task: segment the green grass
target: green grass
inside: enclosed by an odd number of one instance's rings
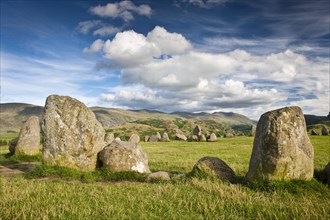
[[[50,167],[42,165],[25,176],[5,177],[0,177],[0,219],[330,219],[330,191],[328,187],[316,180],[308,181],[263,181],[233,184],[212,179],[186,178],[168,182],[146,183],[144,175],[129,172],[125,173],[114,174],[102,169],[94,172],[82,172],[70,169],[58,167]],[[253,137],[237,137],[228,139],[220,139],[215,143],[180,142],[174,141],[166,143],[141,143],[144,150],[148,154],[150,169],[154,171],[161,170],[167,170],[179,173],[189,173],[197,160],[204,156],[215,156],[224,160],[241,178],[247,172],[253,141]],[[329,146],[329,137],[318,136],[311,138],[315,152],[315,167],[320,170],[330,161]],[[38,177],[48,176],[55,177],[50,180],[43,180]],[[0,154],[0,163],[7,159]]]

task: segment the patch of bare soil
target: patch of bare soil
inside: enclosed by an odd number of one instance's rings
[[[40,164],[36,162],[19,162],[21,163],[17,163],[9,164],[5,166],[0,165],[0,175],[9,176],[21,174],[23,174],[30,171],[36,167],[36,166]]]

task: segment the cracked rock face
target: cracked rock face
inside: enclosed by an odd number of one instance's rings
[[[68,96],[62,96],[52,95],[47,98],[44,112],[42,125],[43,139],[43,158],[46,164],[52,165],[56,165],[88,171],[96,169],[97,157],[98,152],[102,150],[105,145],[104,142],[105,132],[102,126],[96,119],[94,113],[81,102]]]
[[[141,173],[150,173],[148,165],[148,159],[147,155],[143,152],[141,147],[139,144],[131,142],[117,141],[116,140],[109,144],[99,153],[98,157],[103,167],[104,167],[113,172],[130,171],[135,171]]]
[[[268,112],[263,114],[260,119],[257,126],[253,148],[248,172],[246,176],[248,180],[258,179],[275,180],[281,180],[300,179],[309,180],[313,177],[314,165],[313,163],[314,155],[313,147],[307,134],[304,116],[301,109],[296,106],[291,107],[287,107]]]

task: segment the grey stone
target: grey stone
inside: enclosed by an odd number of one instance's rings
[[[135,134],[132,134],[129,140],[129,142],[135,143],[139,143],[140,142],[140,138],[139,135]]]
[[[97,158],[97,154],[105,145],[104,140],[105,136],[105,132],[101,124],[97,121],[93,112],[81,102],[73,98],[66,96],[51,95],[47,98],[43,116],[42,130],[43,134],[43,158],[45,163],[49,165],[57,165],[86,171],[90,171],[96,169]]]
[[[216,142],[217,140],[217,135],[216,137],[215,133],[211,133],[208,139],[206,140],[209,142]]]
[[[104,139],[105,145],[107,145],[111,143],[111,142],[115,140],[114,134],[112,133],[106,133]]]
[[[329,134],[329,131],[327,127],[325,126],[323,126],[321,131],[322,135],[326,136],[327,135]]]
[[[149,142],[156,142],[160,141],[159,136],[157,135],[151,135],[149,139]]]
[[[205,142],[206,140],[206,138],[204,134],[202,134],[199,138],[200,143],[201,142]]]
[[[163,171],[157,171],[159,172],[155,172],[148,175],[147,180],[147,181],[158,180],[165,180],[167,181],[171,179],[171,173]]]
[[[170,140],[168,135],[165,131],[162,136],[162,137],[161,141],[165,142],[169,142]]]
[[[193,135],[197,135],[195,136],[200,137],[202,134],[202,128],[198,125],[196,125],[195,129],[194,127]]]
[[[188,142],[198,142],[199,140],[197,135],[190,135],[187,139]]]
[[[312,145],[307,134],[304,116],[301,109],[296,106],[291,107],[287,107],[264,113],[260,118],[258,123],[248,172],[246,176],[248,180],[258,179],[275,180],[283,180],[300,179],[309,180],[313,178],[314,167],[313,162],[314,154]]]
[[[115,140],[110,144],[105,147],[98,155],[99,160],[102,164],[102,166],[109,170],[113,172],[130,171],[135,171],[141,173],[149,173],[150,171],[148,165],[148,159],[147,155],[143,152],[141,147],[139,144],[131,142],[117,141]]]
[[[187,141],[187,137],[183,134],[179,133],[176,133],[175,136],[175,140],[183,141]]]
[[[234,134],[230,132],[228,132],[224,134],[225,139],[226,138],[230,138],[234,137]]]
[[[150,136],[146,135],[144,140],[146,141],[144,142],[148,142],[150,138]]]
[[[18,141],[18,137],[13,139],[12,139],[9,144],[9,150],[11,154],[15,154],[15,149]]]
[[[231,182],[235,180],[236,176],[234,171],[222,160],[218,158],[214,157],[203,157],[195,164],[192,171],[192,175],[203,176],[209,176],[218,178],[224,180],[231,181]]]
[[[40,129],[39,118],[35,116],[31,116],[23,125],[20,131],[16,146],[15,147],[15,154],[35,155],[39,153],[40,151]]]
[[[318,135],[318,134],[313,128],[311,131],[311,135]]]

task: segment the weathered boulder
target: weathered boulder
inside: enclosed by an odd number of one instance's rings
[[[325,171],[327,179],[327,183],[330,187],[330,161],[325,167]]]
[[[43,116],[42,130],[43,134],[43,158],[45,163],[51,165],[56,165],[78,169],[86,171],[93,170],[96,168],[97,158],[97,154],[105,145],[104,140],[105,132],[101,124],[97,121],[93,112],[81,102],[73,98],[66,96],[51,95],[47,98]]]
[[[171,173],[164,171],[157,171],[159,172],[152,173],[148,175],[147,180],[147,181],[160,180],[167,180],[167,181],[171,179]]]
[[[186,141],[187,139],[187,138],[184,134],[178,133],[176,133],[175,136],[175,140]]]
[[[322,135],[326,136],[327,135],[329,134],[329,131],[327,127],[325,126],[323,126],[321,131]]]
[[[311,131],[311,135],[318,135],[318,134],[313,128]]]
[[[146,154],[142,150],[141,146],[138,143],[119,141],[114,141],[108,145],[98,154],[98,158],[101,163],[103,167],[113,172],[130,171],[136,171],[140,173],[149,173],[150,171],[148,165],[148,159]]]
[[[187,139],[188,142],[198,142],[199,140],[197,135],[190,135]]]
[[[246,176],[248,180],[258,179],[277,180],[282,180],[299,179],[310,180],[313,176],[314,167],[313,162],[314,154],[312,145],[307,134],[304,116],[301,109],[296,106],[291,107],[287,107],[264,113],[260,118],[258,123],[248,172]]]
[[[139,143],[140,142],[140,138],[139,135],[135,134],[132,134],[129,140],[129,142],[135,143]]]
[[[15,154],[15,149],[18,141],[18,137],[17,137],[13,139],[12,139],[9,144],[9,150],[11,154]]]
[[[111,142],[115,140],[114,134],[112,133],[106,133],[104,139],[105,145],[107,145],[111,143]]]
[[[165,131],[162,136],[161,141],[165,142],[169,142],[170,140],[168,135]]]
[[[195,164],[191,173],[194,176],[202,176],[200,177],[209,176],[219,178],[223,180],[231,181],[231,182],[235,180],[236,176],[234,171],[222,160],[218,158],[214,157],[203,157]]]
[[[216,137],[215,133],[211,133],[207,140],[209,142],[216,142],[217,140],[217,135]]]
[[[199,138],[200,143],[201,142],[205,142],[206,141],[206,137],[203,133]]]
[[[159,141],[160,141],[162,137],[161,136],[159,132],[157,132],[156,135]]]
[[[150,136],[146,135],[144,140],[146,141],[144,142],[148,142],[150,138]]]
[[[195,136],[200,137],[202,134],[202,128],[198,125],[196,125],[195,129],[194,127],[193,135],[197,135]]]
[[[158,135],[151,135],[149,139],[149,142],[157,142],[161,140]]]
[[[18,139],[15,148],[15,154],[35,155],[39,153],[40,151],[40,146],[39,148],[40,142],[40,129],[39,118],[35,116],[31,116],[23,125],[20,131]]]
[[[230,132],[228,132],[224,134],[225,139],[226,138],[230,138],[234,137],[234,134]]]

